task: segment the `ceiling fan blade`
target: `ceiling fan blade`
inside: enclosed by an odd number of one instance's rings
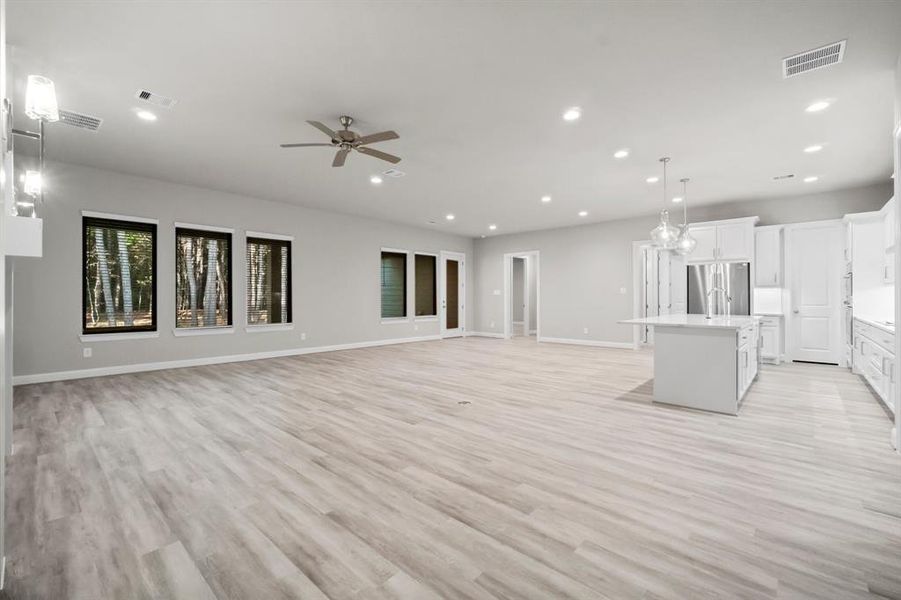
[[[397,139],[400,137],[396,132],[390,130],[364,136],[363,136],[357,140],[359,145],[364,145],[382,141]]]
[[[401,161],[401,158],[381,151],[366,147],[360,147],[356,149],[361,153],[395,164]]]
[[[333,167],[340,167],[344,166],[347,155],[350,153],[350,149],[340,149],[336,154],[332,164]]]
[[[280,147],[284,148],[303,147],[330,146],[333,144],[328,143],[292,143],[290,144],[280,144]]]
[[[336,139],[337,135],[335,131],[332,130],[328,127],[322,123],[317,121],[308,120],[307,122],[327,135],[332,139]]]

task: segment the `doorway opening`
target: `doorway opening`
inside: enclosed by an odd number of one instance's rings
[[[539,255],[537,251],[504,254],[505,285],[504,338],[522,338],[536,341],[540,340],[540,288]]]
[[[685,314],[687,310],[686,294],[687,278],[686,263],[684,257],[655,247],[649,241],[633,242],[633,314],[636,319],[671,314]],[[633,341],[637,345],[653,345],[653,327],[636,326]]]

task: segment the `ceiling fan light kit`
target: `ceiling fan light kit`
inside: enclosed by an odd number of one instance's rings
[[[311,125],[330,137],[331,141],[327,143],[297,143],[281,144],[281,148],[328,146],[338,149],[332,163],[333,167],[343,167],[348,155],[353,151],[395,164],[401,161],[400,157],[369,147],[369,144],[396,139],[400,136],[392,130],[362,136],[358,133],[349,129],[354,121],[352,117],[345,115],[338,118],[343,129],[334,131],[324,124],[318,121],[306,121]]]

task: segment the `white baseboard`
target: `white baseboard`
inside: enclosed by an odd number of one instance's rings
[[[502,338],[504,337],[503,333],[491,332],[485,332],[471,331],[466,335],[471,336],[483,337],[494,338]]]
[[[608,348],[631,349],[635,349],[635,345],[630,342],[616,342],[578,339],[556,338],[542,336],[539,341],[543,343],[549,343],[566,344],[587,346]]]
[[[0,590],[5,589],[5,574],[7,558],[5,555],[2,558],[2,565],[0,565]]]
[[[439,334],[416,337],[380,340],[325,346],[300,348],[234,355],[218,356],[125,365],[14,376],[13,386],[132,373],[240,362],[327,352],[365,348],[406,343],[440,340]]]

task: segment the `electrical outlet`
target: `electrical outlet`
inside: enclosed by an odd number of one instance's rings
[[[300,337],[302,341],[306,340],[306,333],[304,332],[302,332],[300,336]]]
[[[583,330],[583,334],[587,335],[589,332],[589,330],[586,326]]]
[[[627,288],[625,287],[620,287],[619,292],[620,294],[625,295],[627,292]]]
[[[83,350],[83,358],[91,358],[92,356],[92,348],[90,347],[84,347]]]
[[[418,331],[418,324],[414,324],[414,331]]]
[[[490,328],[493,329],[495,328],[495,321],[490,321]]]

